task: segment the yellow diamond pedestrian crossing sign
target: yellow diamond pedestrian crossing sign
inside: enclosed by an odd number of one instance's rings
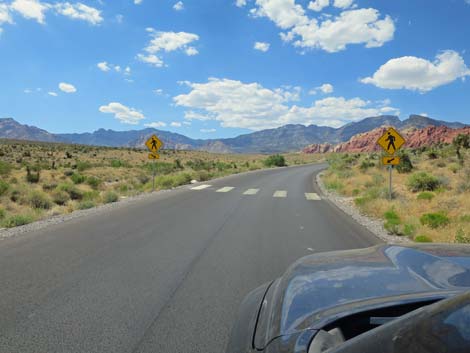
[[[145,144],[150,151],[150,152],[155,153],[157,153],[163,146],[163,142],[155,135],[153,135],[147,140]]]
[[[405,139],[393,128],[391,127],[378,139],[377,144],[381,146],[384,150],[386,152],[391,155],[392,155],[405,143]]]

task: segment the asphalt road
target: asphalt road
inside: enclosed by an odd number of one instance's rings
[[[0,241],[0,352],[44,353],[61,352],[107,353],[132,352],[187,352],[222,353],[239,304],[250,290],[281,275],[288,265],[300,257],[315,252],[364,247],[378,243],[377,239],[326,200],[320,199],[312,178],[322,167],[309,165],[237,175],[199,185],[187,186],[118,208],[73,220],[13,238]]]

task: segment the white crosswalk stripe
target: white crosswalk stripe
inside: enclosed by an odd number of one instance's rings
[[[278,198],[286,198],[287,196],[287,191],[283,190],[278,190],[274,192],[273,197]]]
[[[215,192],[224,193],[228,192],[234,189],[234,187],[224,187],[219,189]]]
[[[321,200],[321,197],[316,193],[305,193],[305,196],[307,200],[316,201]]]
[[[191,190],[201,190],[211,187],[211,185],[204,184],[202,185],[201,185],[191,188]]]
[[[259,191],[259,189],[250,189],[246,190],[243,194],[244,195],[256,195]]]

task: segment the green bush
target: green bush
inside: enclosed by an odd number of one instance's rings
[[[83,198],[81,198],[85,201],[92,201],[98,199],[100,195],[98,191],[94,190],[92,191],[87,191],[83,193]]]
[[[19,200],[21,196],[21,191],[17,189],[15,189],[11,191],[10,195],[10,199],[12,202],[16,202],[19,201]]]
[[[120,159],[116,159],[111,161],[111,167],[115,168],[119,168],[123,167],[127,168],[130,167],[128,163],[124,161],[118,160]]]
[[[0,196],[4,195],[8,190],[10,186],[6,181],[0,179]]]
[[[4,223],[3,221],[3,226],[9,228],[13,228],[13,227],[25,225],[30,223],[34,220],[31,216],[27,215],[15,215],[5,219]]]
[[[470,222],[470,214],[464,214],[466,215],[462,215],[460,218],[460,221],[463,222]]]
[[[189,184],[192,179],[191,175],[188,173],[182,173],[175,176],[174,185],[175,186],[177,186]]]
[[[344,188],[344,184],[341,182],[337,180],[330,180],[332,181],[327,181],[324,183],[326,188],[331,191],[341,192]]]
[[[365,171],[369,169],[370,167],[374,167],[375,165],[375,163],[367,159],[366,159],[362,161],[359,167],[361,169],[359,170]]]
[[[432,200],[435,196],[435,194],[431,192],[425,191],[418,194],[417,199],[420,200],[424,200],[428,201]]]
[[[264,164],[268,167],[276,166],[277,167],[282,167],[287,165],[285,160],[284,156],[280,155],[281,154],[275,154],[277,155],[272,155],[267,158],[264,162]]]
[[[52,203],[49,198],[48,195],[40,191],[33,191],[29,196],[29,202],[32,208],[39,209],[49,209],[52,207]]]
[[[82,172],[88,169],[92,168],[92,164],[90,162],[82,161],[77,161],[76,167],[77,165],[77,170],[80,172]]]
[[[106,203],[110,203],[117,202],[119,198],[117,194],[115,192],[109,191],[105,193],[103,197],[103,202]]]
[[[410,158],[408,154],[404,152],[400,152],[398,155],[400,158],[400,162],[396,167],[396,171],[397,169],[398,173],[409,173],[412,171],[413,167],[413,165]]]
[[[204,170],[209,171],[214,167],[214,163],[212,162],[206,162],[200,159],[195,159],[197,160],[191,160],[187,162],[186,161],[186,165],[195,171],[197,171]]]
[[[2,208],[0,208],[0,219],[3,219],[5,216],[6,215],[6,211]]]
[[[450,219],[447,217],[445,213],[441,212],[437,212],[435,213],[431,213],[423,214],[420,219],[420,221],[422,225],[426,225],[434,229],[448,225],[450,223]]]
[[[403,234],[410,237],[410,236],[414,235],[416,231],[416,227],[412,224],[404,224],[403,227]]]
[[[93,201],[89,200],[85,200],[87,201],[83,201],[78,204],[77,209],[82,210],[89,209],[95,207],[96,205]]]
[[[384,227],[389,233],[397,235],[401,235],[402,233],[400,229],[401,221],[399,215],[392,209],[391,209],[387,211],[383,215],[385,219]]]
[[[9,174],[11,172],[12,168],[12,166],[8,163],[4,161],[0,161],[0,175],[4,176]]]
[[[418,236],[414,237],[414,241],[417,242],[432,242],[432,239],[429,237],[425,235],[416,235]]]
[[[57,190],[67,192],[72,200],[81,200],[83,197],[83,193],[75,186],[71,184],[67,183],[63,183],[58,185]]]
[[[458,228],[455,238],[455,242],[460,243],[470,244],[470,234],[465,234],[464,230],[460,228],[459,230]]]
[[[64,191],[58,190],[56,190],[52,192],[52,199],[55,204],[62,206],[66,204],[69,201],[70,197],[68,193]]]
[[[38,183],[40,179],[40,172],[38,169],[34,174],[32,171],[32,167],[31,169],[28,165],[26,168],[27,173],[26,176],[26,178],[27,182],[32,183]]]
[[[102,182],[102,180],[94,176],[90,176],[86,178],[86,184],[87,184],[95,190],[99,188]]]
[[[210,179],[211,177],[210,173],[204,170],[200,170],[197,175],[199,177],[195,178],[200,181],[206,181]]]
[[[437,189],[441,184],[438,178],[425,172],[421,172],[411,175],[408,179],[408,187],[412,192],[425,191],[433,191]]]
[[[42,185],[42,189],[45,191],[50,191],[56,189],[57,185],[57,183],[53,182],[49,183],[46,183]]]
[[[81,184],[86,181],[86,177],[80,174],[76,173],[75,173],[71,175],[71,179],[74,184]]]

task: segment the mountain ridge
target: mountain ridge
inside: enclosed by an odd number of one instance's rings
[[[457,122],[448,122],[417,115],[413,115],[402,121],[395,115],[383,115],[374,117],[369,117],[356,122],[352,122],[338,128],[313,125],[290,124],[276,128],[263,130],[237,136],[232,138],[210,139],[193,139],[182,134],[150,128],[138,130],[117,131],[109,129],[99,129],[93,132],[53,134],[37,127],[19,123],[11,118],[0,119],[0,138],[93,145],[113,147],[143,147],[146,139],[153,134],[157,134],[163,141],[167,149],[189,149],[225,153],[274,153],[298,151],[309,145],[316,144],[338,144],[347,141],[359,133],[364,133],[383,126],[394,126],[400,129],[406,129],[413,128],[418,129],[428,126],[446,126],[450,128],[461,128],[468,125]]]

